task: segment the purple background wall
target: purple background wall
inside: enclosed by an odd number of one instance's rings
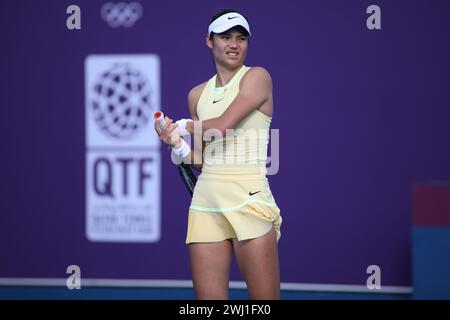
[[[66,277],[66,266],[79,264],[84,278],[191,279],[185,238],[188,197],[167,154],[163,151],[162,238],[158,244],[124,244],[90,243],[85,236],[85,189],[84,58],[91,54],[128,53],[157,53],[161,58],[162,107],[174,118],[187,116],[186,97],[189,89],[212,76],[214,71],[209,52],[204,43],[208,19],[220,7],[236,7],[249,17],[253,33],[246,65],[262,65],[270,71],[274,82],[275,113],[272,127],[280,129],[280,172],[268,178],[284,219],[280,246],[282,282],[366,284],[366,267],[374,263],[381,267],[383,285],[409,286],[411,273],[410,241],[412,185],[417,182],[450,180],[449,119],[449,92],[450,56],[448,14],[450,7],[448,1],[169,1],[143,1],[144,15],[132,29],[111,29],[101,18],[99,12],[104,1],[11,1],[2,0],[0,4],[1,64],[1,127],[2,136],[0,200],[0,277]],[[80,5],[82,12],[82,31],[66,30],[66,8],[71,4]],[[366,9],[371,3],[381,6],[382,30],[371,31],[366,28]],[[232,280],[242,279],[233,265]],[[170,198],[169,187],[175,189],[176,199]]]

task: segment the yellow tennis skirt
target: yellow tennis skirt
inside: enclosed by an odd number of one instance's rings
[[[282,221],[279,209],[272,195],[267,178],[264,174],[221,174],[204,172],[198,177],[189,211],[186,243],[203,242],[215,242],[237,237],[238,241],[256,238],[265,234],[274,227],[278,241],[281,235],[280,228]]]

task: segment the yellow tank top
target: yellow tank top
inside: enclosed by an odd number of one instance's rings
[[[228,131],[225,137],[218,136],[206,142],[204,155],[202,172],[208,173],[231,174],[266,174],[267,149],[269,141],[269,133],[271,118],[258,110],[254,110],[239,123],[233,131]],[[207,83],[199,99],[197,106],[197,114],[200,120],[205,120],[218,117],[228,108],[239,92],[239,87],[240,81],[245,74],[250,68],[243,65],[240,69],[226,85],[220,88],[215,87],[217,75],[213,76]]]

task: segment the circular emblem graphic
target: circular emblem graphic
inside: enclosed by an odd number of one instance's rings
[[[139,70],[135,69],[130,64],[118,63],[100,75],[94,86],[93,98],[90,102],[92,108],[95,121],[102,132],[112,137],[122,139],[130,139],[138,132],[147,125],[152,111],[152,107],[150,103],[151,91],[148,81]]]

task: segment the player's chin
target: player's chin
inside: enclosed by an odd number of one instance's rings
[[[243,64],[243,60],[239,57],[235,58],[236,57],[226,57],[224,60],[226,64],[227,65],[232,68],[238,67],[242,65]]]

